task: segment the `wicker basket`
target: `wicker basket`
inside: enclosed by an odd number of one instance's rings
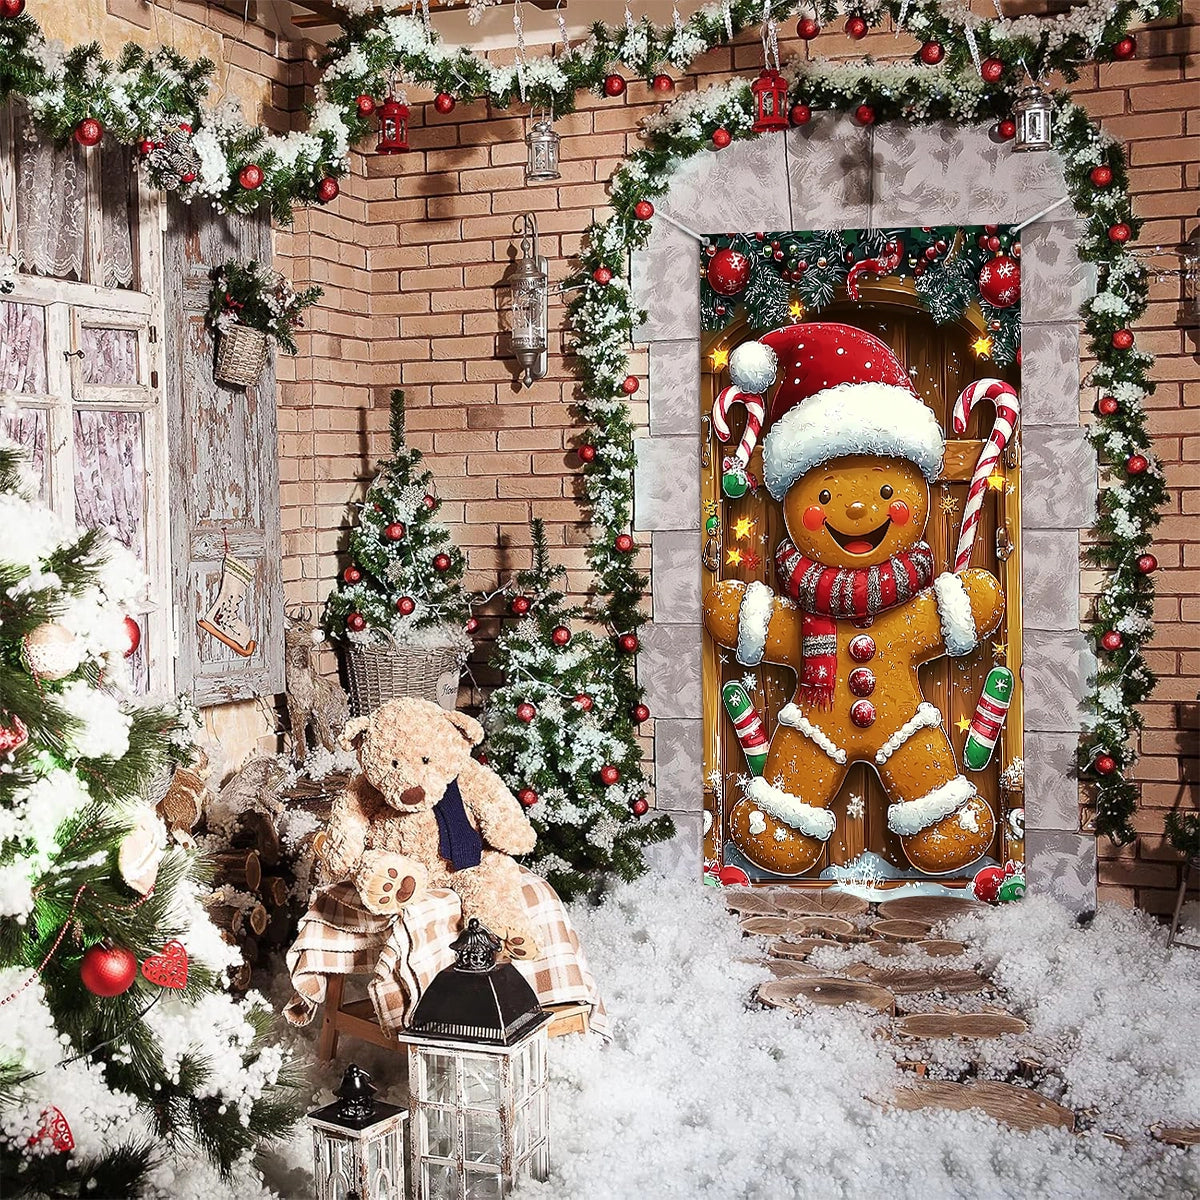
[[[464,663],[460,651],[452,646],[416,648],[397,644],[387,633],[378,630],[378,636],[385,640],[378,644],[351,643],[344,651],[343,657],[353,716],[367,716],[387,700],[402,696],[411,696],[440,703],[444,707],[453,708]]]
[[[235,325],[220,334],[215,372],[215,378],[219,381],[241,386],[249,386],[256,383],[266,364],[269,348],[268,337],[264,332],[241,325]]]

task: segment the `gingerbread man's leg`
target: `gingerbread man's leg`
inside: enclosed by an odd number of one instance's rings
[[[781,710],[762,778],[752,779],[745,789],[745,796],[732,807],[729,820],[731,838],[741,853],[753,863],[781,875],[798,875],[810,870],[819,859],[834,828],[834,816],[827,808],[839,790],[847,770],[846,755],[802,717],[793,704]],[[809,731],[803,734],[797,725],[784,723],[789,714]]]
[[[970,780],[958,772],[953,750],[941,724],[919,729],[881,763],[876,755],[877,769],[891,803],[888,812],[888,827],[901,836],[906,856],[915,868],[929,874],[946,874],[969,866],[985,853],[993,840],[995,829],[993,813]]]

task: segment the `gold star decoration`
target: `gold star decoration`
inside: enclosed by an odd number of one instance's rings
[[[1004,489],[1006,482],[1004,474],[997,470],[987,477],[988,486],[993,490],[1000,490]]]
[[[961,732],[965,732],[970,728],[971,720],[966,717],[961,717],[956,722],[957,729]]]
[[[958,502],[948,491],[944,491],[940,497],[939,506],[942,512],[946,514],[951,515],[957,512],[959,507]]]
[[[729,357],[729,352],[723,349],[713,350],[711,357],[711,364],[714,371],[719,371],[728,365]]]
[[[994,657],[998,659],[1007,656],[1008,647],[1006,642],[993,642],[992,647]]]
[[[798,299],[793,299],[789,307],[789,315],[794,323],[803,320],[805,313],[805,308],[802,302]]]
[[[734,522],[733,529],[734,536],[738,540],[742,540],[749,537],[754,527],[754,520],[748,517],[740,517]]]
[[[735,547],[728,550],[726,561],[728,566],[740,566],[742,563],[742,551]]]
[[[981,335],[971,344],[971,348],[975,355],[980,358],[985,358],[989,356],[993,348],[993,339],[985,335]]]
[[[717,500],[706,500],[703,505],[705,518],[711,517],[716,515],[719,508]]]

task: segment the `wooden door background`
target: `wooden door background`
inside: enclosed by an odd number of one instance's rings
[[[950,569],[969,481],[995,415],[989,402],[977,406],[963,440],[955,439],[949,424],[954,400],[966,384],[983,377],[1003,378],[1019,389],[1019,366],[1002,368],[975,355],[971,344],[986,331],[977,307],[958,322],[938,326],[901,281],[884,280],[861,288],[862,304],[842,296],[811,319],[857,325],[886,342],[910,371],[914,385],[939,418],[948,436],[943,474],[931,488],[930,518],[925,537],[934,551],[937,572]],[[956,723],[972,716],[987,673],[995,664],[1007,665],[1018,679],[1008,717],[989,768],[969,775],[996,814],[997,838],[989,853],[1000,861],[1022,855],[1022,848],[1001,802],[1000,773],[1021,754],[1020,486],[1019,433],[1004,457],[1005,487],[989,490],[970,564],[996,573],[1006,596],[1003,625],[971,655],[955,659],[943,656],[922,668],[920,678],[924,697],[939,708],[961,767],[966,732]],[[759,580],[778,590],[773,554],[785,532],[781,509],[763,487],[736,502],[720,495],[721,457],[738,444],[745,423],[741,405],[731,415],[732,438],[727,448],[712,436],[705,418],[728,373],[712,369],[713,352],[729,351],[752,335],[740,321],[702,341],[700,416],[708,442],[702,445],[701,487],[706,516],[715,500],[721,521],[719,565],[715,572],[701,566],[703,594],[719,579]],[[751,675],[758,683],[752,697],[771,735],[779,709],[794,697],[796,677],[789,668],[764,663],[752,670],[737,663],[733,651],[719,646],[703,635],[703,691],[705,808],[712,816],[704,841],[705,862],[721,862],[727,838],[726,811],[740,795],[736,780],[746,774],[745,759],[719,696],[724,683]],[[796,882],[814,883],[826,867],[847,865],[868,849],[903,870],[910,869],[898,838],[886,827],[887,800],[873,766],[854,764],[831,808],[837,817],[835,831],[818,863]],[[752,549],[758,563],[727,566],[727,551]],[[752,537],[738,541],[733,532],[734,521],[745,516],[755,522]],[[1013,549],[1004,562],[997,556],[997,530],[1003,527]],[[762,479],[761,442],[750,461],[750,474]],[[847,812],[852,797],[863,798],[861,817]],[[1022,803],[1019,791],[1003,797],[1014,808]],[[720,788],[712,787],[713,771],[720,775]]]

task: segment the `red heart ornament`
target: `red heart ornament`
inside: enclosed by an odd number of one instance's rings
[[[49,1140],[57,1152],[66,1153],[74,1149],[75,1143],[69,1124],[61,1111],[54,1105],[43,1111],[38,1131],[28,1140],[28,1146]]]
[[[166,944],[159,954],[149,956],[142,964],[142,973],[147,980],[161,987],[180,989],[186,987],[188,972],[188,956],[184,945],[175,939]]]

